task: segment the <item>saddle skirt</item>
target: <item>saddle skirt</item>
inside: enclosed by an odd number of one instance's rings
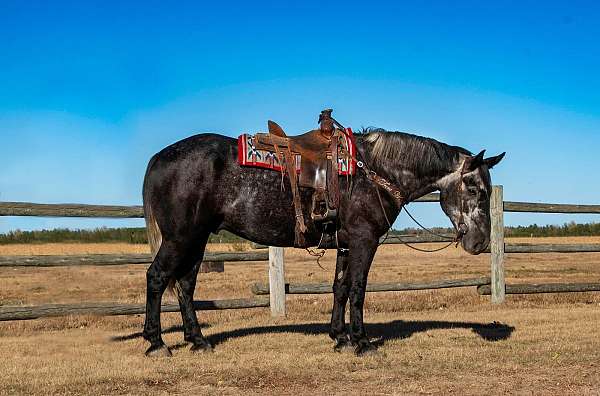
[[[266,145],[258,140],[255,135],[243,134],[238,137],[238,163],[242,166],[263,168],[285,173],[287,169],[284,156],[280,155],[276,152],[275,146],[271,145]],[[351,128],[346,128],[346,133],[339,136],[338,147],[338,175],[343,176],[354,175],[356,171],[356,164],[353,158],[356,158],[356,148],[353,141],[353,137]],[[310,172],[308,162],[313,162],[313,154],[308,152],[316,150],[312,147],[305,150],[300,149],[294,150],[297,147],[293,147],[292,152],[295,163],[296,174],[301,175],[304,173]],[[324,155],[329,148],[324,146],[319,149]],[[312,177],[314,175],[305,175],[299,179],[301,180]],[[311,131],[304,135],[312,134],[315,131]],[[293,142],[294,137],[290,137]]]

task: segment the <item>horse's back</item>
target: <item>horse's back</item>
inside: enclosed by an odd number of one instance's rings
[[[204,133],[191,136],[178,141],[167,146],[155,154],[152,159],[167,163],[175,161],[181,161],[191,157],[195,157],[200,154],[204,153],[207,155],[225,153],[232,147],[236,147],[236,140],[227,136],[211,133]]]

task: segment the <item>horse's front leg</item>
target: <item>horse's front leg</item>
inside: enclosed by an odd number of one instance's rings
[[[349,292],[350,308],[350,339],[355,348],[355,354],[360,355],[376,350],[369,340],[366,333],[363,318],[363,311],[368,273],[373,259],[378,246],[377,240],[353,239],[350,247],[348,261],[348,267],[350,288]]]
[[[345,313],[350,287],[348,271],[348,249],[340,250],[337,251],[337,257],[335,275],[333,286],[334,297],[329,336],[335,341],[334,351],[339,352],[346,348],[351,346],[345,322]]]

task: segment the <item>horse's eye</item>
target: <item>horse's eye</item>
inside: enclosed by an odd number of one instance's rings
[[[476,196],[478,193],[478,189],[475,187],[469,187],[468,189],[468,193],[472,196]]]

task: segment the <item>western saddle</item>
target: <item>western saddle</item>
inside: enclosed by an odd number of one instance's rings
[[[253,137],[256,149],[269,150],[277,154],[283,172],[287,173],[290,183],[296,220],[295,227],[295,246],[304,246],[304,234],[307,229],[305,222],[300,194],[300,187],[312,189],[312,204],[310,215],[316,226],[324,233],[330,233],[335,232],[337,225],[337,216],[340,198],[338,174],[338,160],[340,155],[344,156],[347,161],[351,161],[350,155],[341,142],[340,138],[344,132],[336,128],[332,115],[332,109],[327,109],[322,111],[319,117],[320,128],[298,136],[288,137],[280,126],[272,121],[268,121],[268,133],[258,133]],[[299,174],[297,163],[300,159],[300,170]]]

